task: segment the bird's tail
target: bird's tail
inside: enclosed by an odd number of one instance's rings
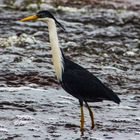
[[[117,94],[117,93],[112,92],[115,93],[111,96],[114,96],[112,98],[115,103],[120,104],[121,101]]]
[[[118,104],[121,102],[121,101],[116,92],[114,92],[109,88],[105,86],[106,89],[109,89],[105,91],[107,91],[106,95],[108,96],[109,100],[113,101]]]

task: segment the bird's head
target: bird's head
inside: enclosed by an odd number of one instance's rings
[[[45,10],[44,11],[40,11],[35,14],[36,15],[29,16],[20,20],[21,22],[32,21],[40,21],[47,22],[52,19],[53,19],[58,26],[60,26],[65,32],[65,28],[61,25],[63,24],[59,24],[61,23],[56,20],[56,19],[49,11]]]

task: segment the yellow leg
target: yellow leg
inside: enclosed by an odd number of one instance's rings
[[[89,113],[91,118],[91,124],[92,122],[91,127],[91,129],[93,129],[95,125],[94,120],[94,115],[91,109],[89,109]]]
[[[84,121],[85,123],[84,117],[83,104],[81,107],[81,127],[80,125],[81,136],[85,135],[84,134]]]
[[[89,111],[89,114],[91,118],[91,129],[93,129],[95,125],[94,122],[94,115],[91,109],[87,103],[88,102],[85,102],[87,107]]]

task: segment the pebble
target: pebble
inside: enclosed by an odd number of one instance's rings
[[[124,53],[124,56],[128,56],[132,57],[136,55],[136,53],[132,51],[128,51]]]

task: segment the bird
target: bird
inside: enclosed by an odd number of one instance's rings
[[[80,132],[82,137],[84,134],[84,126],[85,122],[84,113],[84,109],[83,111],[84,103],[87,108],[88,109],[91,121],[91,129],[93,129],[95,125],[94,120],[94,114],[91,108],[88,103],[91,102],[100,102],[104,100],[114,101],[118,105],[121,101],[117,94],[111,89],[104,84],[95,76],[85,68],[76,63],[69,59],[65,56],[63,51],[60,46],[59,39],[58,40],[57,26],[61,27],[64,31],[66,31],[62,24],[56,19],[52,13],[47,10],[42,10],[31,16],[28,16],[20,20],[22,22],[34,21],[34,22],[38,21],[42,21],[48,25],[48,30],[49,34],[50,46],[52,50],[52,60],[54,67],[57,79],[64,90],[68,93],[74,97],[78,99],[80,106]]]

